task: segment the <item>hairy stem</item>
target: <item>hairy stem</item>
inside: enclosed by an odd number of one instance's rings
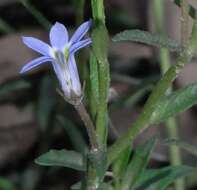
[[[177,64],[171,66],[162,78],[157,84],[153,91],[144,107],[143,111],[138,118],[131,128],[129,128],[127,132],[118,139],[116,143],[115,143],[109,148],[108,159],[108,164],[110,164],[118,157],[122,150],[126,148],[132,141],[137,135],[147,128],[153,111],[155,106],[161,97],[165,95],[165,93],[184,66],[186,63],[190,62],[190,61],[192,57],[192,52],[190,48],[188,47],[182,52],[181,53],[179,57],[178,56]]]
[[[104,7],[103,0],[91,0],[92,9],[94,25],[92,33],[93,47],[93,56],[95,57],[97,65],[98,74],[97,79],[98,77],[98,89],[99,93],[98,102],[98,106],[96,116],[97,114],[96,121],[96,130],[100,144],[102,144],[106,147],[107,133],[107,107],[108,99],[109,83],[110,79],[109,74],[109,65],[107,55],[108,57],[108,51],[107,53],[108,45],[108,35],[107,30],[105,24],[105,20]]]
[[[194,22],[191,36],[189,40],[189,42],[179,55],[176,64],[171,66],[167,71],[162,78],[157,84],[153,90],[153,91],[145,105],[143,111],[134,123],[132,127],[128,129],[128,131],[117,140],[117,142],[112,145],[108,150],[108,165],[112,163],[121,153],[121,151],[127,147],[137,135],[147,128],[148,126],[155,106],[162,96],[164,96],[166,92],[172,84],[172,83],[180,72],[184,66],[186,64],[190,62],[192,58],[196,53],[197,49],[197,21],[195,18]]]
[[[187,46],[186,45],[188,42],[188,24],[189,20],[188,9],[188,4],[187,0],[182,0],[181,3],[181,42],[183,46]]]
[[[75,108],[78,112],[82,120],[83,121],[87,131],[92,149],[98,149],[99,147],[98,143],[97,142],[97,138],[95,130],[94,125],[83,103],[82,102],[78,105],[75,105]]]

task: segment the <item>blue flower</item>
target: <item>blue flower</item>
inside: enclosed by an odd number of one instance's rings
[[[47,62],[51,62],[65,96],[68,100],[72,100],[74,98],[81,98],[82,94],[81,84],[79,78],[79,76],[75,60],[74,54],[80,49],[92,43],[91,38],[82,39],[91,27],[91,21],[88,21],[79,26],[79,27],[70,39],[69,39],[67,30],[63,24],[56,22],[52,27],[50,31],[50,40],[51,46],[44,42],[35,38],[31,37],[22,37],[23,42],[30,48],[42,54],[42,56],[33,60],[25,65],[21,70],[20,73],[24,73]]]

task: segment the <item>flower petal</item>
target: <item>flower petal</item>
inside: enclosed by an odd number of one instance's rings
[[[83,40],[76,43],[71,46],[70,50],[70,54],[72,54],[79,50],[80,49],[92,43],[92,42],[91,38],[90,38]]]
[[[62,89],[64,93],[69,99],[70,96],[70,92],[71,94],[70,88],[67,83],[67,77],[69,77],[69,73],[65,73],[60,66],[60,64],[59,64],[55,61],[52,62],[53,68],[58,79]]]
[[[92,23],[91,19],[90,21],[88,21],[79,26],[75,33],[73,35],[70,40],[71,43],[75,43],[77,42],[84,37],[84,36],[88,31],[90,28],[92,24]]]
[[[63,24],[56,22],[52,27],[50,31],[50,40],[52,47],[57,48],[55,49],[61,50],[63,49],[66,43],[68,43],[68,32],[66,28]]]
[[[71,55],[69,59],[69,63],[68,64],[71,78],[72,82],[72,87],[73,91],[77,94],[75,95],[81,96],[82,92],[81,91],[81,85],[78,72],[75,59],[74,56],[75,55]]]
[[[42,54],[42,55],[49,56],[50,56],[50,51],[51,47],[46,43],[38,39],[31,37],[22,37],[23,43],[26,45],[30,48]]]
[[[46,56],[42,56],[42,57],[37,58],[28,63],[24,66],[23,67],[20,72],[20,73],[24,73],[36,67],[37,67],[46,62],[54,60],[51,58]]]

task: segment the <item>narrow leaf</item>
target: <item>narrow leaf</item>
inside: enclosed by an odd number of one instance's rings
[[[172,138],[170,139],[166,139],[164,142],[165,145],[174,145],[179,146],[179,147],[184,149],[190,153],[196,156],[197,156],[197,149],[196,147],[185,142],[181,140]]]
[[[62,150],[50,150],[50,151],[42,155],[35,160],[35,164],[36,163],[43,166],[57,166],[66,167],[81,171],[85,171],[86,169],[86,165],[84,160],[82,154],[79,153],[74,151]]]
[[[0,189],[7,190],[16,190],[16,189],[13,183],[9,180],[3,177],[0,177]]]
[[[82,182],[80,181],[76,183],[71,186],[71,190],[81,190],[82,184]]]
[[[147,190],[152,187],[157,190],[165,190],[172,182],[178,178],[183,177],[190,175],[195,172],[197,172],[197,168],[188,166],[181,165],[179,166],[171,166],[160,169],[151,170],[147,170],[142,173],[138,182],[138,183],[134,189],[135,190]]]
[[[83,189],[82,184],[82,182],[80,181],[71,186],[71,190],[82,190]],[[98,189],[99,190],[113,190],[113,188],[107,183],[102,183]]]
[[[131,154],[132,148],[133,147],[129,146],[124,150],[123,149],[122,153],[114,164],[113,167],[113,172],[116,177],[117,178],[121,178],[125,171],[127,167],[129,159]]]
[[[177,113],[182,112],[189,108],[197,102],[197,83],[194,83],[172,93],[172,94],[165,96],[162,98],[160,100],[157,104],[153,113],[152,114],[150,121],[150,123],[159,123],[166,120],[167,119],[176,115]]]
[[[112,40],[115,42],[124,41],[130,41],[144,43],[148,45],[150,45],[158,47],[167,48],[171,51],[178,51],[178,53],[182,49],[180,45],[177,41],[174,40],[169,38],[169,37],[159,34],[154,34],[146,31],[138,30],[126,30],[120,33],[115,35]]]
[[[39,125],[42,131],[46,131],[48,127],[49,129],[51,118],[51,114],[54,108],[55,104],[57,100],[55,92],[53,86],[51,85],[52,81],[50,77],[49,76],[45,76],[42,80],[40,86],[38,103],[37,104],[37,112],[36,112]]]
[[[127,190],[132,190],[134,186],[138,180],[140,176],[141,172],[143,172],[146,167],[148,163],[153,149],[156,142],[156,137],[154,137],[152,138],[143,144],[138,147],[135,153],[133,158],[130,163],[123,178],[122,187],[122,189]]]
[[[31,87],[30,83],[29,83],[24,80],[12,80],[14,81],[9,81],[4,83],[0,85],[0,97],[6,96],[10,93],[12,93],[19,90],[27,89]]]

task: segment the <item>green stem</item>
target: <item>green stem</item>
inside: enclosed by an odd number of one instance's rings
[[[154,0],[153,3],[154,15],[156,28],[157,32],[161,33],[165,33],[164,22],[164,5],[163,0]],[[160,62],[161,62],[160,66],[162,74],[166,74],[165,73],[170,67],[170,57],[169,50],[164,48],[163,47],[160,51]],[[167,131],[169,138],[178,138],[178,126],[177,126],[175,118],[171,118],[167,120],[165,124],[166,124]],[[181,165],[181,155],[180,150],[178,146],[171,146],[169,147],[170,155],[170,161],[171,165]],[[185,183],[184,179],[179,179],[174,182],[175,187],[175,190],[184,190]],[[172,90],[172,89],[171,87],[169,90],[169,94]]]
[[[87,131],[89,138],[92,149],[93,150],[97,150],[98,152],[99,146],[97,140],[97,138],[95,130],[94,125],[85,107],[82,102],[80,104],[75,106],[75,108],[78,112],[80,116],[83,121]]]
[[[194,22],[191,37],[188,44],[185,49],[181,52],[177,60],[177,63],[169,68],[162,78],[157,84],[144,107],[144,109],[132,127],[128,129],[128,130],[121,138],[108,149],[108,165],[110,164],[118,157],[122,150],[126,148],[138,134],[147,128],[152,114],[154,110],[154,107],[162,96],[164,96],[165,93],[184,66],[186,64],[190,62],[192,57],[194,56],[197,50],[197,20],[194,20]]]
[[[181,40],[182,46],[186,47],[185,46],[187,45],[188,41],[189,37],[188,39],[188,24],[189,20],[188,9],[188,4],[187,0],[182,0],[181,3]]]
[[[90,64],[89,68],[90,72],[89,78],[90,82],[90,91],[89,102],[91,113],[91,115],[93,119],[94,122],[96,117],[98,107],[99,99],[99,88],[98,73],[98,69],[97,60],[93,53],[94,52],[91,52],[90,57]]]
[[[83,103],[81,102],[80,104],[76,105],[74,105],[84,123],[85,126],[88,134],[91,146],[90,152],[89,152],[87,156],[88,160],[88,167],[86,183],[86,189],[89,190],[97,190],[102,182],[104,178],[107,168],[107,159],[106,154],[105,147],[100,146],[97,140],[97,136],[94,125]]]
[[[48,31],[51,27],[51,23],[45,18],[43,14],[39,11],[31,4],[29,0],[20,0],[20,1],[24,6],[36,19],[40,24],[44,28]]]
[[[175,145],[171,145],[169,150],[170,152],[170,159],[171,165],[181,165],[182,162],[181,157],[180,148]],[[166,125],[168,132],[169,139],[170,138],[177,138],[179,137],[178,133],[177,126],[176,122],[174,118],[171,118],[166,121]],[[185,180],[183,179],[177,179],[174,184],[175,186],[175,190],[184,190],[185,188]]]
[[[96,129],[99,140],[99,142],[105,146],[106,146],[107,132],[107,104],[108,100],[109,80],[109,65],[107,56],[108,42],[108,35],[107,30],[105,24],[105,20],[104,9],[103,0],[91,0],[92,6],[92,10],[94,22],[94,25],[92,33],[93,47],[93,54],[95,57],[97,62],[98,68],[99,93],[99,99],[97,112],[96,125]]]
[[[182,52],[181,52],[179,58],[178,56],[177,64],[171,66],[162,78],[157,84],[153,91],[144,107],[143,111],[138,118],[131,128],[129,128],[127,132],[117,140],[117,142],[112,145],[109,149],[108,154],[108,164],[110,164],[118,157],[122,150],[126,148],[132,141],[137,135],[147,128],[152,114],[155,106],[159,100],[165,93],[184,66],[186,63],[190,62],[190,61],[192,57],[193,51],[190,46],[187,48]],[[191,41],[191,43],[193,39],[192,37]]]
[[[92,11],[94,20],[99,20],[103,22],[104,23],[105,23],[105,19],[104,6],[103,0],[91,0],[92,6]]]

